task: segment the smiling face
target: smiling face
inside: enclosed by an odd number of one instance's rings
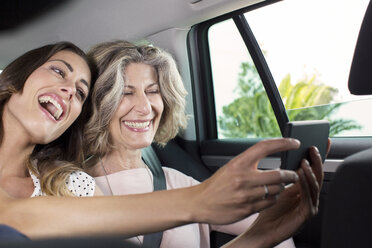
[[[10,116],[10,118],[17,121],[12,123],[19,123],[21,128],[28,134],[32,142],[36,144],[46,144],[58,138],[76,119],[80,113],[84,102],[89,92],[91,76],[89,68],[85,60],[78,55],[70,51],[65,50],[57,53],[51,57],[48,61],[32,72],[25,82],[22,92],[15,93],[10,98],[4,109],[4,115]],[[18,125],[12,125],[13,128]]]
[[[139,149],[149,146],[153,140],[159,125],[159,124],[164,107],[160,91],[157,74],[153,67],[142,63],[131,63],[126,68],[124,72],[125,78],[125,86],[123,96],[119,106],[110,122],[109,127],[110,136],[113,144],[116,147],[121,147],[127,149]]]

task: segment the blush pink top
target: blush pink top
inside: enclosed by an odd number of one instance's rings
[[[238,235],[246,230],[253,222],[257,216],[257,214],[255,214],[239,222],[228,225],[218,225],[198,224],[198,223],[186,225],[168,230],[163,232],[163,236],[161,244],[161,248],[179,247],[188,248],[193,248],[202,247],[200,248],[210,247],[210,239],[209,233],[213,230],[230,234]],[[105,195],[111,195],[110,186],[114,195],[123,195],[153,192],[152,174],[148,169],[142,168],[138,168],[136,169],[125,170],[108,175],[107,180],[105,176],[95,177],[96,183],[101,189]],[[167,189],[173,189],[191,186],[198,184],[199,182],[192,178],[174,169],[163,167],[167,183]],[[292,239],[289,239],[276,246],[282,248],[291,248],[295,247]],[[138,244],[140,239],[143,243],[143,236],[139,236],[128,240]]]

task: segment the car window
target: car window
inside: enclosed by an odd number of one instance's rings
[[[325,119],[329,120],[331,125],[330,136],[334,137],[357,136],[372,136],[372,128],[368,125],[372,120],[366,106],[372,102],[371,96],[352,96],[347,89],[347,80],[355,45],[359,30],[368,2],[367,0],[348,1],[344,0],[286,0],[259,8],[248,12],[244,15],[254,34],[269,67],[284,103],[290,120],[306,120]],[[273,113],[251,58],[232,19],[210,26],[208,37],[210,49],[218,132],[218,138],[276,137],[281,135]]]
[[[214,89],[217,120],[218,134],[218,138],[265,137],[269,137],[280,136],[280,132],[273,113],[271,106],[264,89],[260,78],[237,28],[231,19],[212,26],[209,31],[211,61]],[[214,42],[223,40],[225,42]]]

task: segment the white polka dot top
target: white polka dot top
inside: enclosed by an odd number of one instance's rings
[[[69,177],[67,178],[66,183],[67,186],[70,191],[71,192],[77,196],[81,197],[86,196],[92,196],[94,195],[95,187],[96,186],[94,178],[93,178],[86,173],[81,171],[77,171],[72,173],[71,173]],[[34,184],[34,191],[31,197],[35,197],[45,195],[41,190],[39,178],[30,171],[30,174]]]

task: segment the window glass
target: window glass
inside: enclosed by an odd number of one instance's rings
[[[232,19],[213,25],[209,30],[209,41],[214,89],[218,132],[218,138],[222,138],[273,137],[280,136],[279,128],[260,78],[238,30]]]
[[[245,16],[262,50],[280,92],[290,120],[325,119],[329,120],[331,124],[331,131],[330,136],[336,137],[355,136],[372,136],[372,116],[368,114],[368,106],[372,106],[372,98],[368,96],[354,96],[350,94],[347,88],[348,75],[359,30],[369,0],[285,0],[246,13]],[[217,24],[210,28],[209,41],[211,48],[211,54],[213,77],[215,88],[216,111],[218,115],[219,137],[225,137],[221,119],[224,118],[223,109],[235,102],[236,108],[230,110],[235,113],[235,117],[253,115],[242,106],[247,103],[243,101],[239,102],[239,95],[236,91],[239,87],[241,68],[237,65],[250,62],[248,53],[234,24],[231,20],[229,24]],[[277,124],[273,124],[269,121],[258,118],[256,122],[251,120],[250,129],[259,129],[261,125],[273,125],[273,129],[278,131]],[[266,135],[254,134],[245,135],[243,131],[234,137],[256,137],[278,136],[275,130]],[[262,102],[257,98],[255,108],[262,112]],[[225,88],[228,84],[230,89],[236,89],[231,93]],[[233,65],[236,71],[227,73]],[[217,85],[218,77],[225,77]],[[236,43],[233,39],[239,40],[240,48]],[[220,63],[224,63],[224,67],[216,67]],[[236,35],[232,35],[230,30],[235,30]],[[236,51],[234,56],[230,50]],[[214,35],[221,32],[221,36]],[[244,127],[235,127],[242,130]],[[248,75],[245,80],[249,82]],[[241,125],[238,120],[236,125]]]

